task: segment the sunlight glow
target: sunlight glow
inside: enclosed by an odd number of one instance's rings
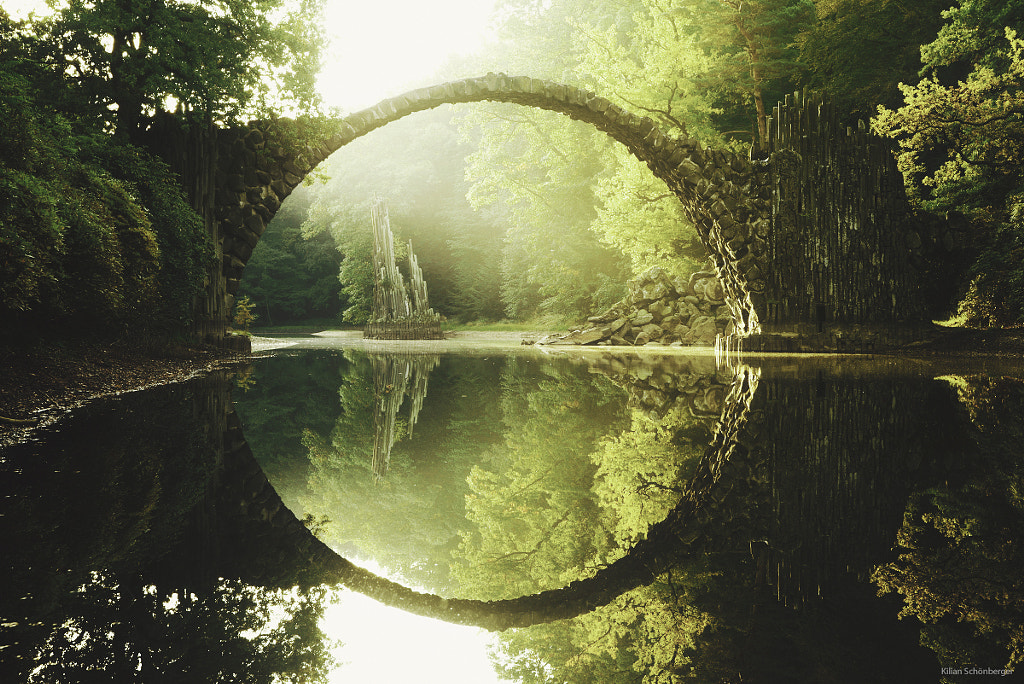
[[[34,13],[38,17],[47,16],[52,13],[43,0],[3,0],[3,8],[12,18],[17,20],[26,19],[30,13]]]
[[[422,85],[453,55],[466,55],[481,47],[489,36],[489,19],[495,0],[437,0],[433,2],[418,0],[377,0],[373,2],[355,2],[351,0],[328,0],[325,11],[325,21],[331,44],[325,52],[325,67],[320,77],[319,86],[327,106],[340,107],[347,112],[355,111]]]
[[[339,590],[328,595],[321,627],[327,637],[343,644],[332,652],[339,665],[330,675],[330,684],[409,684],[499,684],[508,680],[499,679],[487,654],[487,646],[495,638],[480,628],[460,626],[410,614],[395,608],[388,607],[362,595],[346,590]],[[359,561],[362,565],[379,574],[387,574],[372,562]]]
[[[324,68],[317,82],[327,107],[338,107],[348,113],[370,106],[384,99],[423,85],[433,77],[449,58],[469,54],[483,46],[491,36],[490,21],[495,0],[436,0],[430,3],[419,0],[375,0],[371,3],[353,0],[326,0],[325,21],[329,43],[324,50]],[[26,19],[30,11],[42,17],[52,13],[43,0],[3,0],[3,8],[15,19]]]

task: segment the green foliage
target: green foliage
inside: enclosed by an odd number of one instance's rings
[[[991,667],[1019,668],[1024,660],[1024,593],[1020,572],[1024,559],[1024,505],[1019,444],[1024,435],[1020,419],[1024,393],[1019,379],[960,379],[958,392],[962,407],[962,432],[968,436],[961,470],[938,485],[914,493],[909,500],[898,537],[899,553],[897,560],[875,568],[872,578],[881,593],[897,592],[905,598],[901,616],[915,616],[922,624],[922,643],[936,651],[943,667],[960,667],[960,663],[992,663]]]
[[[243,332],[248,332],[250,325],[259,317],[251,311],[255,305],[248,298],[243,296],[238,298],[235,303],[235,311],[233,321],[235,325],[240,327]]]
[[[358,325],[368,322],[372,313],[374,280],[373,271],[373,240],[369,225],[370,208],[368,203],[359,207],[330,207],[314,204],[302,229],[303,235],[307,240],[314,239],[328,231],[342,257],[337,277],[341,284],[340,293],[344,299],[342,321]]]
[[[317,0],[267,0],[254,4],[219,0],[202,4],[169,0],[159,0],[141,5],[125,0],[102,2],[72,0],[38,28],[45,33],[38,58],[60,66],[70,86],[58,95],[62,106],[95,123],[96,128],[110,127],[131,138],[140,132],[147,112],[178,109],[197,115],[201,121],[234,121],[245,115],[283,105],[305,110],[316,104],[315,77],[320,65],[319,51],[323,43],[321,24],[322,3]]]
[[[303,510],[331,518],[323,537],[334,547],[348,549],[350,554],[371,558],[391,572],[432,591],[451,593],[453,588],[450,572],[451,554],[459,540],[458,530],[465,517],[466,477],[485,446],[501,438],[494,431],[500,399],[496,368],[485,359],[468,359],[453,369],[443,362],[430,373],[428,397],[415,428],[415,438],[410,440],[404,408],[400,413],[400,421],[387,475],[378,482],[372,471],[375,417],[373,367],[366,355],[351,353],[336,361],[334,416],[328,427],[308,430],[302,436],[309,474],[299,497]]]
[[[616,175],[599,180],[596,191],[600,205],[591,229],[601,235],[601,239],[630,258],[632,275],[639,275],[653,266],[659,266],[672,276],[689,274],[700,269],[700,256],[704,250],[692,225],[682,214],[682,206],[662,181],[652,176],[643,164],[620,150],[616,150],[615,159],[608,165],[617,167]]]
[[[927,65],[932,71],[915,85],[900,86],[906,103],[895,111],[881,107],[873,125],[876,131],[896,139],[899,146],[898,161],[910,191],[929,209],[962,212],[972,219],[976,254],[971,273],[973,283],[968,298],[961,302],[961,313],[970,325],[1010,325],[1024,323],[1024,297],[1019,284],[1024,281],[1024,226],[1019,208],[1024,186],[1019,160],[1024,144],[1024,100],[1020,94],[1024,79],[1024,43],[1012,28],[1006,28],[1004,41],[998,46],[998,56],[983,60],[971,69],[964,80],[946,85],[936,70],[958,55],[967,56],[976,54],[970,47],[985,43],[986,32],[980,27],[970,30],[954,22],[955,31],[949,31],[922,53],[937,60]],[[971,45],[959,45],[956,51],[950,47],[952,32]],[[961,22],[966,12],[960,11],[948,14]]]
[[[588,459],[596,441],[617,425],[621,406],[615,393],[597,378],[581,377],[570,369],[548,368],[548,377],[532,378],[518,373],[514,363],[503,374],[502,412],[505,425],[505,442],[488,449],[480,465],[474,466],[467,480],[472,491],[466,498],[466,518],[474,525],[463,534],[457,557],[465,560],[452,570],[464,595],[489,599],[527,594],[562,586],[586,572],[586,568],[602,562],[610,551],[607,534],[593,529],[602,516],[591,489],[596,466]]]
[[[129,326],[155,331],[180,330],[189,320],[193,298],[200,288],[211,250],[199,219],[185,201],[176,180],[166,166],[134,148],[101,134],[82,134],[59,113],[48,109],[53,93],[44,98],[39,89],[48,82],[23,60],[4,58],[0,63],[0,199],[0,307],[37,328],[58,325],[69,331],[100,330],[116,333]],[[8,53],[14,40],[5,32],[0,56]]]
[[[162,591],[156,586],[143,586],[140,577],[116,577],[94,572],[92,580],[70,596],[65,607],[66,619],[41,646],[28,682],[84,681],[93,673],[132,672],[127,681],[149,678],[182,681],[277,683],[325,683],[334,662],[329,651],[329,643],[318,624],[323,612],[324,587],[293,593],[250,586],[234,580],[220,580],[213,590]]]
[[[22,312],[31,309],[41,301],[50,299],[59,277],[59,266],[64,248],[65,227],[57,212],[56,201],[47,182],[24,172],[0,167],[0,301],[5,309]]]
[[[921,47],[921,59],[927,72],[949,71],[943,76],[944,80],[959,79],[975,66],[986,67],[1002,72],[1007,66],[1007,58],[1004,41],[1006,28],[1019,29],[1024,21],[1024,4],[1019,0],[957,0],[953,5],[941,13],[945,21],[934,40]]]
[[[101,166],[121,183],[134,202],[140,204],[150,221],[156,237],[159,256],[156,301],[151,302],[144,312],[147,327],[169,331],[180,330],[190,324],[194,299],[203,289],[204,278],[213,258],[213,251],[200,217],[191,209],[177,178],[164,162],[131,145],[117,144],[105,136],[96,135],[80,138],[84,159]]]
[[[658,419],[624,407],[625,393],[601,376],[586,376],[570,365],[549,366],[538,376],[526,364],[510,363],[503,373],[501,403],[504,426],[504,441],[490,446],[469,474],[465,516],[471,525],[461,533],[461,543],[453,555],[453,573],[460,595],[490,599],[525,594],[564,585],[590,575],[617,559],[679,500],[679,484],[705,447],[681,436],[701,420],[675,409]],[[661,576],[653,585],[626,593],[605,606],[571,619],[502,633],[495,662],[500,675],[525,682],[657,682],[682,668],[682,653],[707,624],[707,616],[687,604],[700,572]]]
[[[310,186],[311,207],[302,231],[308,239],[321,235],[330,236],[341,253],[340,279],[345,311],[343,320],[357,324],[368,320],[372,307],[373,279],[369,205],[376,194],[386,199],[397,248],[403,249],[411,238],[428,287],[431,307],[448,318],[473,319],[496,319],[501,317],[498,292],[500,275],[495,263],[501,242],[503,216],[474,212],[465,199],[464,158],[471,148],[459,140],[448,110],[435,110],[402,120],[348,145],[325,164],[326,184]]]
[[[740,104],[748,109],[746,115],[740,118],[727,116],[720,122],[735,130],[744,130],[755,124],[761,140],[765,140],[767,109],[782,91],[797,78],[801,69],[794,46],[794,37],[814,20],[814,4],[809,0],[690,0],[686,2],[672,3],[664,9],[652,2],[651,7],[670,24],[673,36],[690,42],[689,50],[696,50],[703,54],[703,64],[697,62],[689,76],[700,90],[711,91],[724,106]]]
[[[302,234],[302,224],[306,219],[311,200],[308,188],[300,186],[281,207],[261,238],[246,266],[238,294],[249,298],[257,303],[264,325],[276,325],[313,319],[339,319],[341,310],[341,285],[337,279],[342,257],[331,235],[326,231],[305,239]]]
[[[601,244],[590,225],[595,216],[594,180],[601,175],[601,150],[610,144],[604,134],[555,114],[509,105],[490,105],[466,115],[460,123],[465,134],[479,140],[477,151],[467,158],[467,176],[474,181],[468,196],[475,208],[489,207],[506,214],[509,224],[502,253],[502,297],[507,317],[519,319],[544,314],[580,319],[604,309],[622,296],[625,273],[622,257]]]
[[[902,98],[898,85],[915,81],[921,66],[921,45],[933,40],[942,23],[941,12],[949,6],[949,0],[919,0],[909,3],[898,0],[816,0],[817,21],[795,37],[800,51],[800,60],[807,70],[807,85],[827,92],[840,108],[848,124],[853,126],[858,119],[868,120],[875,114],[877,106],[898,107]]]

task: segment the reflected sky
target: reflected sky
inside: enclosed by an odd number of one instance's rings
[[[421,684],[496,684],[509,681],[499,678],[488,655],[488,646],[494,643],[496,636],[478,628],[456,625],[407,613],[348,590],[331,591],[322,622],[322,628],[328,637],[342,644],[332,652],[340,665],[330,673],[330,684],[405,684],[412,681]],[[377,564],[364,562],[360,565],[380,574],[386,574]]]

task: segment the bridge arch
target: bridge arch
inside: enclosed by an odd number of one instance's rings
[[[199,315],[213,320],[214,333],[223,329],[231,302],[254,247],[281,204],[306,175],[338,149],[367,133],[411,114],[447,104],[498,101],[553,111],[592,125],[622,144],[676,194],[717,268],[738,335],[745,336],[759,331],[765,301],[767,262],[766,234],[771,224],[771,204],[766,193],[767,169],[731,152],[706,148],[697,140],[667,136],[652,119],[631,113],[595,94],[569,86],[526,77],[489,74],[483,77],[466,79],[411,91],[339,120],[323,139],[296,150],[295,136],[307,123],[289,120],[255,121],[244,127],[215,132],[215,165],[207,212],[219,258],[205,306]]]

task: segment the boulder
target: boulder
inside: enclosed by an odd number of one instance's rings
[[[602,329],[604,336],[610,337],[618,333],[628,324],[628,319],[624,318],[618,318],[613,321]]]
[[[666,333],[674,330],[681,322],[680,318],[677,315],[673,314],[663,318],[659,324]]]
[[[650,323],[641,327],[641,333],[646,334],[649,340],[657,340],[664,334],[664,330],[658,324]]]
[[[688,322],[692,320],[696,316],[701,315],[696,302],[689,302],[689,297],[678,306],[678,315],[681,321]],[[696,300],[696,297],[691,298]]]
[[[718,333],[718,329],[714,319],[709,316],[698,316],[690,321],[690,331],[681,339],[685,343],[703,345],[712,345],[714,342]]]
[[[672,310],[671,304],[667,304],[664,300],[658,300],[649,304],[647,309],[652,315],[655,321],[661,321],[665,316],[670,314]]]
[[[634,327],[641,327],[650,323],[654,320],[654,316],[648,311],[642,309],[630,316],[629,322]]]

